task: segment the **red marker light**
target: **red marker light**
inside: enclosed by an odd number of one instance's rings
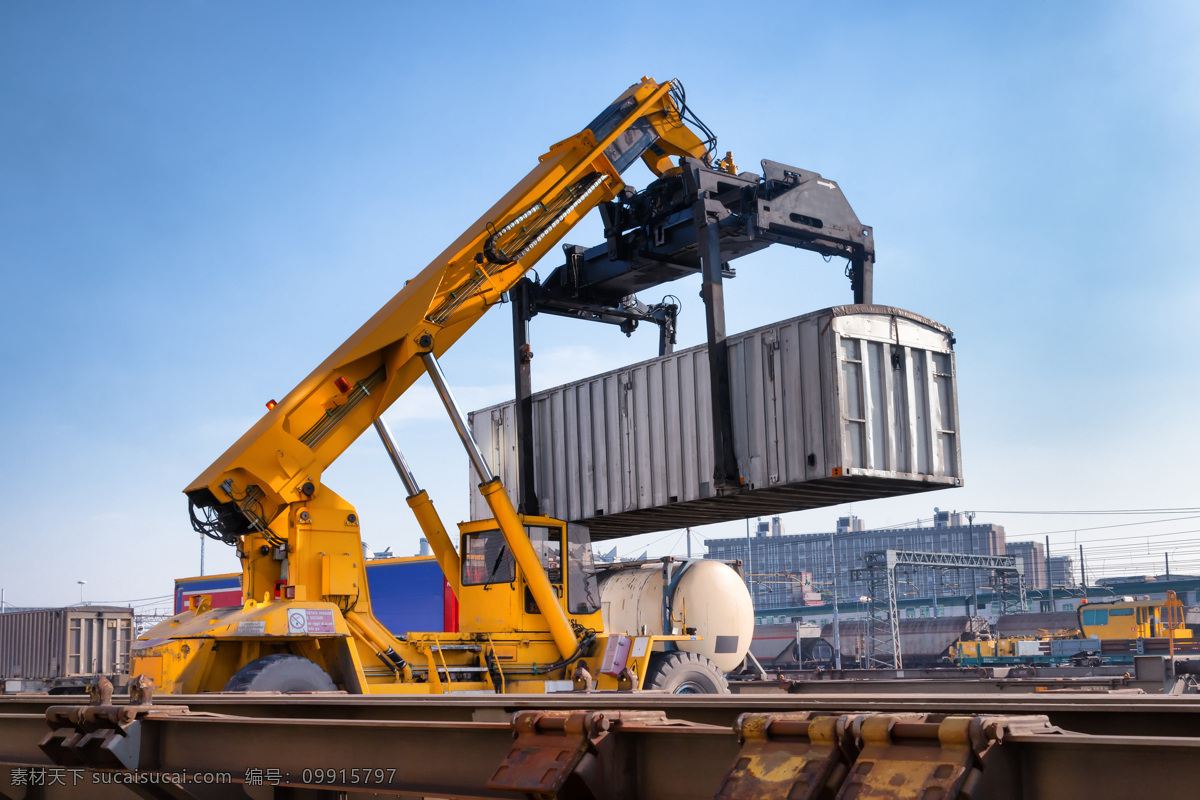
[[[335,379],[334,384],[342,394],[348,394],[352,386],[350,384],[344,377],[340,376]]]
[[[274,399],[267,401],[266,406],[267,410],[272,410],[276,407],[277,403]]]

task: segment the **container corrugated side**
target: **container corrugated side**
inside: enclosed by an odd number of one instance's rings
[[[598,539],[732,520],[962,485],[952,332],[942,325],[906,311],[884,306],[839,306],[727,337],[735,450],[744,488],[727,494],[715,491],[707,348],[701,345],[533,395],[535,476],[542,514],[587,524]],[[513,402],[472,412],[469,424],[486,457],[515,499],[518,490]],[[481,497],[472,492],[472,519],[491,516]]]
[[[0,677],[41,680],[99,674],[111,675],[127,673],[133,621],[133,609],[104,606],[76,606],[64,608],[30,610],[0,614]]]
[[[66,663],[66,609],[58,608],[11,612],[0,614],[0,677],[43,680],[63,676]]]
[[[899,619],[900,642],[903,661],[907,666],[936,665],[951,645],[970,629],[970,617],[945,617],[928,619]],[[872,646],[870,621],[862,618],[839,621],[840,647],[844,657],[864,658]],[[821,637],[832,643],[834,639],[832,623],[822,626]],[[885,634],[888,628],[888,622],[876,620],[876,636]],[[890,657],[891,640],[875,643]]]

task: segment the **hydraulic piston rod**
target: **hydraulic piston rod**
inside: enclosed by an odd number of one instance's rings
[[[380,417],[375,419],[373,424],[409,496],[420,494],[421,490],[403,455],[399,449],[390,430],[384,420]]]
[[[522,571],[535,601],[546,622],[563,659],[569,659],[576,654],[578,642],[558,597],[507,493],[498,479],[494,477],[453,395],[437,360],[431,352],[424,352],[421,358],[480,479],[479,489],[487,503],[511,553]]]
[[[391,432],[381,416],[374,420],[374,426],[408,493],[407,501],[415,516],[455,596],[459,596],[461,585],[460,560],[451,540],[427,492],[421,489],[397,445]]]
[[[479,478],[481,484],[491,482],[494,477],[468,425],[465,417],[451,391],[438,361],[432,352],[423,352],[421,357],[425,367],[467,452],[469,458]]]

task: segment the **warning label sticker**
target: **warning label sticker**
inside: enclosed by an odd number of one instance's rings
[[[333,610],[323,609],[293,609],[288,614],[288,634],[293,635],[328,634],[336,633]]]
[[[249,620],[239,622],[237,628],[237,633],[243,635],[265,635],[265,620]]]
[[[336,632],[334,618],[334,611],[325,609],[309,609],[305,611],[307,618],[307,629],[310,634],[332,634]]]

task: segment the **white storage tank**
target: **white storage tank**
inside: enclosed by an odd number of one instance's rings
[[[587,524],[595,540],[961,486],[953,337],[949,328],[910,312],[886,306],[859,305],[834,307],[727,337],[735,450],[744,489],[718,497],[713,488],[713,454],[707,346],[698,346],[533,395],[535,480],[542,514]],[[492,468],[515,499],[519,490],[513,401],[471,413],[470,426]],[[490,517],[485,501],[472,491],[472,520]]]
[[[689,561],[673,561],[609,568],[599,574],[603,620],[607,631],[626,633],[633,636],[694,633],[698,640],[677,642],[678,649],[706,656],[723,672],[729,672],[742,663],[753,639],[754,621],[751,599],[742,578],[732,567],[721,561],[697,559]]]

